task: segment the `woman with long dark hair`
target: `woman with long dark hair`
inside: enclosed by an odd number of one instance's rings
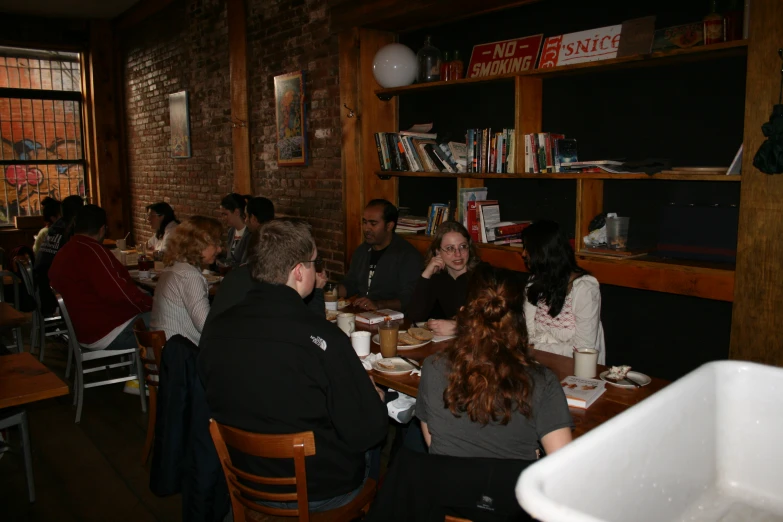
[[[462,224],[452,221],[446,221],[439,226],[428,249],[425,261],[426,267],[418,281],[407,312],[408,320],[415,321],[429,320],[428,327],[437,335],[454,335],[456,331],[455,317],[459,309],[465,302],[468,280],[471,272],[481,261],[476,248],[468,232]]]
[[[147,249],[151,252],[165,252],[168,240],[170,235],[180,222],[177,218],[172,207],[167,202],[157,202],[146,207],[147,211],[147,220],[154,233],[147,242]]]
[[[525,262],[531,275],[526,291],[525,313],[529,342],[536,349],[572,357],[574,350],[592,349],[599,352],[598,361],[602,365],[605,361],[605,347],[603,330],[600,318],[601,296],[598,281],[577,265],[573,249],[564,236],[558,224],[553,221],[539,221],[526,228],[522,234]]]
[[[227,195],[222,199],[219,212],[224,225],[228,227],[228,238],[226,251],[225,264],[232,268],[235,268],[247,262],[247,248],[250,235],[250,231],[245,224],[247,202],[252,198],[248,195],[241,195],[237,193],[232,193]]]
[[[481,264],[475,268],[470,279],[466,304],[457,315],[457,337],[453,344],[442,353],[431,356],[424,361],[416,409],[430,453],[462,457],[480,457],[529,460],[537,458],[538,440],[549,454],[570,442],[573,423],[559,379],[550,371],[536,362],[529,350],[524,317],[524,288],[517,273]]]

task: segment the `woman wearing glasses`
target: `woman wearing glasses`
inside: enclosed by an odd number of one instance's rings
[[[450,221],[440,224],[426,255],[426,266],[416,286],[408,312],[409,319],[415,322],[429,319],[428,326],[436,335],[456,335],[456,322],[454,318],[466,299],[468,278],[471,271],[481,262],[476,248],[464,226],[457,222]]]

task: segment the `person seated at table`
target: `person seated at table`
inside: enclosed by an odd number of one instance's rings
[[[598,363],[605,364],[605,352],[604,333],[600,317],[601,297],[598,281],[577,265],[573,249],[563,234],[559,224],[553,221],[539,221],[526,228],[522,234],[524,261],[531,275],[526,291],[525,314],[529,341],[536,349],[572,357],[574,350],[593,349],[599,352]]]
[[[274,205],[269,199],[262,197],[254,197],[247,201],[245,223],[251,233],[259,228],[262,224],[272,220],[274,217],[275,210]]]
[[[149,239],[146,244],[148,253],[161,252],[165,252],[170,235],[181,222],[177,219],[173,209],[167,202],[159,202],[147,206],[147,220],[154,233]]]
[[[284,434],[313,431],[317,452],[307,459],[307,485],[311,511],[329,510],[347,504],[359,493],[368,475],[366,453],[385,439],[387,432],[387,411],[379,391],[368,376],[345,334],[335,325],[312,313],[302,301],[312,292],[316,277],[317,249],[308,224],[289,220],[275,220],[261,226],[250,253],[249,264],[253,280],[252,287],[243,301],[207,324],[201,338],[198,369],[211,413],[218,422],[251,432],[266,434]],[[241,470],[268,477],[294,476],[293,462],[250,457],[233,449],[232,461]]]
[[[44,226],[35,237],[34,244],[32,250],[37,255],[42,244],[48,233],[49,228],[60,218],[61,212],[61,202],[51,197],[46,197],[41,202],[42,217],[44,221]]]
[[[395,233],[398,217],[398,209],[388,201],[381,199],[374,199],[365,207],[362,219],[362,230],[365,241],[354,251],[349,270],[338,287],[339,297],[359,296],[352,304],[363,310],[389,309],[405,311],[409,305],[413,291],[421,274],[422,258],[418,251],[408,242]]]
[[[210,323],[213,318],[243,301],[248,293],[253,283],[249,262],[231,271],[224,277],[214,297],[206,320],[206,324]],[[328,281],[322,259],[318,258],[316,262],[316,278],[315,287],[312,293],[304,298],[304,302],[312,312],[323,318],[326,317],[324,293],[323,289]],[[248,252],[253,252],[254,244],[258,239],[258,233],[252,232],[248,245]]]
[[[49,276],[52,286],[62,295],[73,325],[78,342],[87,349],[124,349],[136,346],[133,324],[136,318],[141,318],[148,324],[153,301],[150,295],[141,291],[134,283],[127,269],[102,243],[107,231],[107,218],[105,210],[95,205],[85,205],[78,213],[74,222],[72,239],[58,252],[49,271]]]
[[[246,214],[246,207],[247,201],[252,198],[235,193],[230,193],[222,199],[219,211],[224,225],[228,227],[228,238],[227,247],[225,253],[225,258],[220,260],[227,266],[233,269],[247,262],[247,245],[250,235],[250,231],[245,224]]]
[[[184,336],[198,346],[205,321],[210,309],[208,285],[201,268],[213,264],[221,249],[222,239],[222,226],[217,219],[201,216],[192,216],[181,223],[170,235],[164,258],[166,267],[160,276],[155,291],[150,324],[152,328],[164,331],[167,339],[178,334]]]
[[[50,289],[50,284],[48,273],[54,259],[59,250],[67,243],[71,236],[73,223],[77,213],[84,205],[84,201],[81,196],[72,195],[65,198],[61,204],[62,216],[51,226],[37,253],[34,268],[34,277],[39,289],[42,305],[42,311],[45,316],[51,316],[57,308],[57,302]]]
[[[428,320],[428,328],[437,335],[454,335],[456,331],[456,322],[454,318],[465,301],[470,272],[481,262],[476,248],[468,232],[462,224],[452,221],[446,221],[439,226],[428,249],[425,261],[426,267],[418,281],[407,314],[408,319],[413,322]]]
[[[445,351],[427,358],[423,365],[416,410],[430,453],[460,457],[482,457],[508,459],[533,460],[537,458],[538,440],[548,455],[570,442],[573,423],[559,379],[553,372],[535,361],[528,346],[523,308],[524,304],[524,288],[517,273],[483,264],[474,269],[469,282],[466,304],[457,314],[458,336]]]

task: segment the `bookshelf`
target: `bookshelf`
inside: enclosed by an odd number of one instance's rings
[[[739,226],[736,267],[647,257],[617,260],[578,254],[578,262],[605,284],[733,303],[731,326],[731,357],[783,365],[783,351],[777,348],[783,335],[783,324],[778,319],[783,300],[783,220],[778,219],[783,199],[783,176],[766,176],[752,167],[752,155],[764,140],[759,127],[767,120],[778,95],[780,63],[777,51],[783,38],[783,4],[775,0],[752,0],[749,39],[683,50],[648,54],[490,78],[442,82],[381,90],[372,76],[372,61],[377,50],[419,28],[451,23],[452,42],[464,39],[471,44],[494,41],[484,36],[471,40],[482,24],[471,21],[487,12],[514,8],[516,15],[539,21],[525,11],[546,4],[561,6],[561,0],[530,2],[494,0],[490,2],[429,2],[415,6],[392,6],[383,0],[344,0],[335,7],[332,22],[338,29],[340,57],[340,103],[357,109],[358,118],[348,118],[345,110],[341,114],[346,215],[346,251],[348,257],[361,242],[360,219],[365,202],[378,197],[398,201],[400,182],[455,179],[456,187],[480,187],[491,182],[524,186],[532,180],[549,180],[575,191],[575,223],[571,226],[580,244],[592,217],[604,210],[605,187],[627,182],[650,188],[658,183],[698,182],[706,191],[734,187],[739,201]],[[742,176],[698,175],[664,172],[651,176],[640,174],[459,174],[380,171],[373,133],[400,131],[400,97],[407,101],[416,96],[438,96],[476,89],[492,89],[494,85],[513,90],[513,123],[518,139],[528,133],[543,132],[544,99],[551,82],[588,82],[632,70],[679,71],[678,67],[720,66],[727,60],[743,60],[743,69],[732,68],[730,80],[745,84],[743,118],[734,118],[731,128],[740,130],[744,151]],[[556,32],[546,29],[545,37],[621,22],[615,10],[634,9],[636,2],[599,12],[603,23],[587,25],[575,16],[556,16]],[[481,257],[496,265],[524,271],[519,248],[481,244]],[[405,237],[421,251],[427,247],[430,238],[419,236]],[[648,14],[671,15],[679,6],[664,13],[655,2],[647,2]],[[674,91],[682,87],[675,76],[668,80]],[[537,33],[526,30],[494,40]],[[464,128],[490,126],[471,121]],[[713,164],[694,158],[690,165]],[[443,43],[441,49],[456,48],[454,43]],[[496,21],[507,28],[514,22]],[[674,125],[684,121],[676,114]],[[581,136],[565,130],[566,136]],[[662,302],[652,295],[650,301]]]
[[[376,175],[382,179],[390,177],[412,177],[458,179],[549,179],[572,180],[578,179],[599,180],[660,180],[741,182],[741,176],[737,175],[709,174],[686,174],[676,171],[664,171],[651,175],[636,173],[546,173],[524,173],[520,174],[508,173],[504,174],[488,173],[470,173],[464,174],[460,173],[393,171],[376,171]]]
[[[519,77],[526,77],[546,79],[573,75],[597,73],[625,69],[643,67],[659,67],[688,62],[712,60],[733,56],[741,56],[747,54],[747,39],[685,49],[679,49],[624,57],[594,62],[588,62],[556,67],[545,69],[535,69],[518,73],[479,78],[469,78],[453,81],[441,81],[387,89],[379,88],[374,91],[378,97],[388,97],[409,93],[424,92],[433,90],[457,88],[466,85],[488,83],[507,82]]]

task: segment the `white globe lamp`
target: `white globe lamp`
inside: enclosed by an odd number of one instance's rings
[[[412,84],[416,79],[418,68],[418,64],[416,54],[408,47],[402,44],[396,43],[392,43],[381,48],[376,54],[373,61],[373,73],[376,80],[382,87],[389,88],[405,86]]]

